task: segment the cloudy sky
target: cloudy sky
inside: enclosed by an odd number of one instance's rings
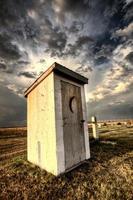
[[[95,115],[100,119],[129,118],[133,118],[133,0],[44,0],[0,0],[0,126],[12,126],[16,125],[20,126],[26,124],[26,101],[23,95],[24,90],[45,70],[55,61],[68,67],[89,78],[89,83],[86,87],[86,96],[88,108],[88,117]]]

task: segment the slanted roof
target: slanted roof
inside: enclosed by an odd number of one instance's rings
[[[81,84],[86,84],[88,83],[88,79],[85,77],[65,67],[55,62],[55,63],[52,64],[40,77],[36,79],[36,81],[32,84],[31,85],[24,93],[24,94],[26,98],[28,94],[40,83],[51,73],[54,72],[56,74],[61,75],[61,76],[69,79]]]

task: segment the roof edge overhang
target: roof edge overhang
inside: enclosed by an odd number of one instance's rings
[[[24,92],[24,96],[27,97],[30,92],[39,84],[51,73],[54,72],[56,74],[61,75],[61,76],[73,81],[79,83],[83,85],[88,83],[88,79],[85,77],[67,68],[66,67],[59,64],[55,62],[56,63],[54,63],[39,77],[34,81],[28,89]]]

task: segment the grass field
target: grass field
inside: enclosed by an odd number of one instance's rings
[[[26,128],[0,128],[0,165],[3,165],[9,161],[10,163],[10,159],[16,157],[14,156],[23,155],[25,152],[26,154],[26,140],[27,132]]]
[[[88,160],[83,164],[69,173],[56,177],[26,161],[26,136],[24,132],[22,135],[23,129],[17,134],[13,136],[13,132],[9,134],[0,133],[0,147],[1,157],[0,164],[1,162],[0,171],[0,200],[8,200],[6,199],[19,200],[23,199],[26,200],[39,200],[43,199],[56,200],[62,199],[67,200],[87,200],[85,199],[94,200],[133,200],[133,127],[112,127],[105,127],[99,130],[100,134],[100,141],[96,143],[93,139],[90,144],[91,150],[91,159]]]

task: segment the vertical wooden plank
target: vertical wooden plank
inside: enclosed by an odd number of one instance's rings
[[[87,107],[85,93],[85,89],[83,85],[81,88],[82,105],[83,115],[83,119],[85,119],[84,126],[84,132],[85,144],[86,158],[86,159],[90,158],[90,146],[89,137],[88,128],[88,124],[87,120],[88,122],[87,117]]]
[[[56,75],[54,75],[54,82],[55,98],[55,112],[56,128],[56,146],[57,162],[57,173],[59,174],[64,172],[65,170],[65,161],[64,146],[63,129],[63,125],[62,108],[62,102],[61,85],[61,81],[60,77],[59,77]]]
[[[62,95],[62,101],[63,121],[63,125],[64,139],[65,157],[65,161],[66,169],[67,169],[77,164],[83,160],[85,159],[85,150],[84,131],[84,127],[82,122],[81,122],[83,119],[82,104],[81,95],[81,91],[80,87],[73,85],[64,81],[61,81]],[[69,101],[73,100],[72,101],[72,102]]]
[[[42,168],[56,175],[57,175],[57,164],[56,143],[56,137],[55,116],[55,109],[54,88],[54,75],[52,72],[48,77],[43,80],[28,96],[28,160],[33,163],[38,165]],[[39,152],[38,140],[39,141],[41,142],[41,146],[40,153]],[[39,157],[39,153],[40,155],[40,160]],[[39,164],[39,160],[41,161]]]

